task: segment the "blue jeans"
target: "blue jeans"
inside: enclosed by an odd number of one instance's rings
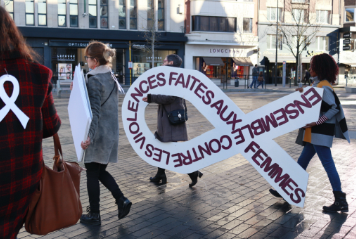
[[[251,89],[252,87],[253,84],[255,89],[256,87],[256,85],[258,76],[253,76],[253,80],[250,86]]]
[[[298,160],[298,164],[304,169],[306,169],[309,163],[313,156],[314,156],[316,152],[327,174],[332,187],[333,191],[342,191],[341,188],[341,182],[332,157],[330,148],[325,146],[321,146],[315,145],[308,143],[306,143],[300,156]]]
[[[260,83],[259,81],[256,87],[257,89],[261,84],[263,89],[263,87],[264,81],[261,81]]]

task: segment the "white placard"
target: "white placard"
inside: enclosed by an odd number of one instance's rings
[[[287,133],[318,120],[322,98],[323,90],[319,88],[307,87],[303,93],[296,92],[281,98],[247,114],[243,113],[239,107],[207,77],[198,71],[171,67],[157,67],[143,73],[133,84],[125,96],[122,107],[122,116],[124,128],[129,141],[137,154],[144,160],[152,165],[181,173],[190,173],[240,153],[251,163],[254,167],[290,204],[303,207],[309,174],[295,162],[273,139]],[[215,128],[189,141],[173,143],[163,143],[157,140],[150,131],[145,121],[145,109],[148,104],[141,100],[148,94],[160,94],[178,96],[190,101],[210,122]]]
[[[72,132],[73,140],[75,148],[78,161],[80,161],[83,159],[85,151],[81,147],[81,142],[86,140],[88,136],[89,128],[91,123],[92,117],[91,109],[85,82],[84,76],[80,68],[79,64],[75,69],[73,84],[73,88],[70,95],[68,107],[69,119]]]

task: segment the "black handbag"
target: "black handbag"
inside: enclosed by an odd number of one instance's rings
[[[184,123],[188,120],[187,109],[185,102],[185,99],[184,102],[184,109],[180,109],[174,110],[168,113],[164,106],[165,105],[162,105],[168,117],[169,121],[171,125],[178,125]]]

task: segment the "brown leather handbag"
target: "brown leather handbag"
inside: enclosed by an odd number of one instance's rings
[[[38,188],[31,198],[28,212],[25,221],[25,227],[28,232],[32,234],[44,235],[59,229],[71,226],[77,223],[82,214],[82,206],[80,200],[80,193],[79,189],[80,183],[80,174],[83,169],[76,162],[65,162],[63,159],[61,146],[59,138],[57,134],[53,135],[55,152],[53,170],[50,168],[44,165],[43,172]]]

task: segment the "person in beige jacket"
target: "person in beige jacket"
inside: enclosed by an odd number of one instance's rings
[[[155,133],[155,138],[162,142],[170,142],[187,141],[188,139],[186,124],[185,122],[181,124],[177,125],[171,125],[168,119],[167,112],[179,109],[185,109],[186,107],[185,100],[179,97],[174,96],[162,95],[149,94],[142,100],[148,103],[155,103],[159,104],[157,115],[157,130]],[[180,67],[182,63],[182,59],[176,54],[171,54],[166,57],[163,65],[166,66]],[[167,182],[165,171],[166,170],[162,168],[158,168],[157,174],[153,177],[149,178],[151,182],[158,182],[162,181],[163,184]],[[188,174],[192,181],[192,183],[188,185],[191,187],[197,183],[198,177],[200,178],[204,175],[200,171],[196,171]]]

